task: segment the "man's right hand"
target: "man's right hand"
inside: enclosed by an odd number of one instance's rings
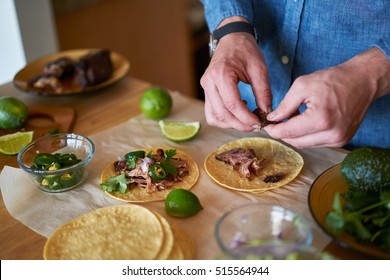
[[[243,131],[258,131],[260,127],[258,118],[252,113],[248,109],[244,101],[241,100],[239,91],[237,85],[239,81],[246,83],[251,85],[253,90],[257,105],[265,112],[271,112],[272,96],[269,84],[267,67],[263,56],[254,37],[248,33],[240,32],[228,34],[221,38],[219,42],[209,65],[201,79],[201,84],[205,92],[205,114],[208,124],[223,128],[231,128]],[[232,21],[245,20],[244,18],[238,17],[233,17],[223,20],[219,26],[220,27]]]

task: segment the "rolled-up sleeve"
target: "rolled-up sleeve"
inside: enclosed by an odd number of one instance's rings
[[[390,39],[382,39],[372,46],[379,48],[385,55],[386,55],[388,60],[390,60]]]
[[[206,20],[210,31],[214,31],[220,22],[224,19],[228,17],[235,16],[241,16],[246,18],[249,22],[253,23],[253,5],[252,0],[200,0],[204,7]]]

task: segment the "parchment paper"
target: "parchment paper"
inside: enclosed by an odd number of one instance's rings
[[[145,203],[144,206],[157,212],[166,217],[169,222],[178,226],[183,229],[193,237],[197,245],[197,259],[214,259],[220,257],[220,252],[214,238],[214,226],[218,218],[225,212],[237,206],[253,201],[261,201],[281,205],[302,214],[312,224],[314,235],[313,246],[322,250],[331,239],[316,225],[310,213],[308,205],[308,193],[313,180],[331,166],[341,162],[346,154],[327,148],[297,150],[303,156],[305,164],[301,174],[292,182],[285,187],[259,194],[251,194],[232,191],[216,185],[208,176],[203,167],[203,162],[207,155],[224,143],[240,138],[247,137],[259,136],[259,133],[245,133],[224,129],[220,129],[207,125],[204,117],[203,102],[187,98],[177,93],[173,93],[174,104],[172,112],[167,119],[185,121],[201,121],[202,128],[198,136],[192,141],[179,144],[170,141],[162,136],[157,122],[140,115],[114,127],[96,134],[89,137],[95,144],[95,154],[88,168],[88,178],[82,186],[67,192],[56,194],[51,194],[40,191],[23,171],[17,168],[5,166],[0,176],[0,186],[5,205],[11,215],[31,229],[46,237],[50,236],[56,228],[74,218],[98,208],[113,205],[124,204],[106,195],[100,188],[100,173],[110,163],[131,150],[148,147],[170,147],[181,150],[191,155],[197,163],[200,169],[200,177],[198,183],[192,190],[199,198],[204,209],[196,215],[185,219],[173,218],[167,215],[164,210],[164,202]],[[260,137],[267,137],[266,132],[261,132]]]

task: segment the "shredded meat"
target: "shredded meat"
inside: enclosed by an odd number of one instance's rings
[[[267,113],[263,111],[259,108],[256,108],[253,112],[259,119],[260,123],[260,127],[262,128],[270,124],[275,124],[279,122],[273,122],[268,120],[267,117]]]
[[[171,158],[169,162],[175,166],[177,173],[177,177],[170,174],[163,180],[157,182],[153,180],[149,174],[149,167],[154,163],[162,163],[165,159],[165,154],[163,149],[158,149],[154,155],[153,153],[153,159],[146,157],[137,159],[136,166],[132,169],[130,169],[125,160],[118,161],[114,163],[114,167],[117,174],[124,172],[126,177],[131,179],[130,188],[139,187],[143,188],[149,193],[153,193],[158,191],[165,190],[171,188],[174,183],[178,182],[185,176],[189,174],[188,166],[188,162],[180,158]]]
[[[262,181],[266,183],[275,183],[280,181],[284,175],[282,172],[277,173],[272,175],[269,175],[263,178]]]
[[[216,155],[216,159],[224,162],[232,166],[234,170],[238,172],[241,177],[245,177],[249,180],[251,180],[253,176],[258,177],[258,171],[262,169],[263,165],[264,159],[259,159],[256,155],[253,149],[235,148]]]

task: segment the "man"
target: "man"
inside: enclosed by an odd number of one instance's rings
[[[202,0],[209,29],[218,38],[213,41],[215,49],[210,63],[201,80],[205,93],[205,114],[209,124],[224,128],[232,128],[243,131],[259,130],[259,121],[251,111],[257,107],[269,113],[268,119],[281,123],[268,125],[264,128],[271,137],[282,140],[298,148],[311,147],[339,147],[349,144],[359,146],[374,146],[390,148],[390,129],[387,123],[390,119],[390,54],[390,0],[369,1],[327,0],[320,1],[312,0]],[[248,28],[248,23],[255,28]],[[236,22],[247,22],[240,25]]]

